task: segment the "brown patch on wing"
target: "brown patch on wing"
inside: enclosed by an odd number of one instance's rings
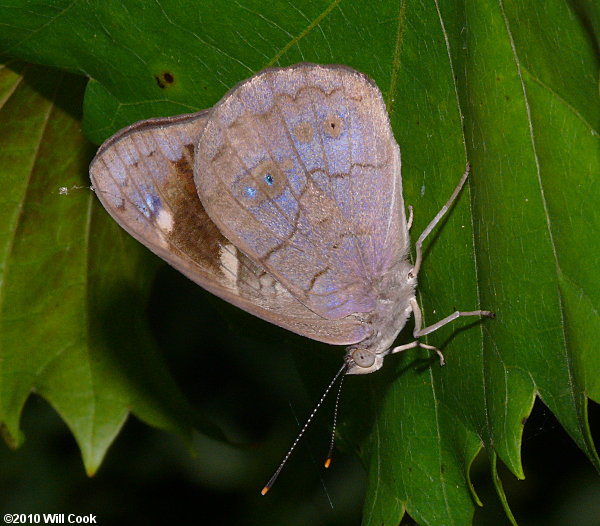
[[[307,122],[302,122],[296,126],[294,130],[294,134],[298,140],[302,143],[308,143],[312,141],[314,133],[313,128],[311,124]]]
[[[184,253],[203,267],[209,267],[214,273],[223,274],[219,259],[220,247],[229,243],[206,213],[197,193],[193,178],[193,145],[186,145],[187,151],[192,153],[192,157],[185,156],[173,163],[174,178],[169,179],[164,189],[165,195],[168,199],[173,214],[174,226],[170,233],[170,240]]]

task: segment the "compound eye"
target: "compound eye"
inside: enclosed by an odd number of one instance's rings
[[[368,368],[372,366],[375,362],[375,354],[367,350],[361,349],[356,349],[352,354],[352,358],[356,365],[362,368]]]

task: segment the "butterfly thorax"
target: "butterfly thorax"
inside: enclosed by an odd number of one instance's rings
[[[402,259],[391,269],[374,285],[377,292],[377,299],[375,309],[364,315],[364,321],[371,329],[371,335],[359,343],[349,346],[346,350],[345,360],[348,367],[347,374],[366,374],[374,372],[382,367],[384,358],[389,352],[394,341],[406,323],[412,311],[411,299],[415,297],[415,290],[417,282],[416,276],[412,275],[413,266],[408,259]]]

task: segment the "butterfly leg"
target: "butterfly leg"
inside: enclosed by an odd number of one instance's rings
[[[445,365],[445,360],[441,351],[437,348],[433,346],[425,344],[417,340],[413,341],[413,342],[396,347],[391,350],[390,353],[391,354],[418,347],[424,348],[431,351],[436,352],[439,357],[440,365]],[[422,323],[422,313],[414,296],[410,301],[415,320],[415,328],[413,332],[413,337],[418,338]]]
[[[469,316],[482,316],[494,318],[496,314],[490,311],[479,310],[474,311],[456,311],[450,315],[429,326],[422,329],[414,332],[414,337],[419,337],[430,333],[435,331],[445,325],[451,322],[460,317]]]
[[[445,365],[445,360],[443,355],[441,351],[437,348],[433,346],[425,344],[417,340],[413,341],[413,342],[393,348],[390,352],[392,354],[414,348],[418,347],[433,351],[437,353],[440,361],[440,365]]]
[[[414,296],[410,301],[411,306],[415,320],[415,327],[413,331],[413,336],[417,338],[423,334],[421,334],[422,318],[422,314],[419,306]],[[414,344],[413,347],[419,347],[427,349],[436,352],[440,360],[440,365],[445,365],[445,360],[441,350],[433,346],[422,343],[416,340],[411,344],[407,344],[410,345]],[[398,352],[395,348],[392,352]],[[399,347],[405,347],[404,345]],[[403,348],[398,350],[404,350]]]
[[[429,326],[422,328],[422,313],[415,298],[411,298],[411,305],[415,320],[415,327],[412,335],[416,338],[429,334],[460,317],[469,316],[482,316],[494,318],[496,313],[484,310],[468,311],[456,311],[448,316]],[[440,357],[440,361],[443,366],[444,360],[440,350],[439,349],[423,344],[419,344],[419,346],[435,351]]]
[[[471,311],[456,311],[450,315],[427,327],[421,329],[422,323],[422,316],[420,308],[415,298],[411,298],[411,305],[415,319],[415,327],[412,335],[416,338],[429,334],[460,317],[467,316],[483,316],[493,318],[495,317],[495,313],[490,311],[481,310]]]
[[[413,221],[413,206],[411,205],[408,206],[409,213],[409,217],[407,223],[407,230],[410,231]]]
[[[466,316],[484,316],[494,318],[495,312],[481,310],[464,312],[460,311],[456,311],[450,315],[427,327],[422,328],[422,314],[419,306],[414,296],[410,301],[415,320],[415,326],[413,332],[413,337],[418,338],[428,334],[453,321],[459,317]],[[417,347],[424,348],[436,352],[439,357],[441,366],[445,364],[445,361],[442,352],[436,347],[422,343],[416,340],[411,343],[396,347],[389,352],[391,354]]]
[[[422,244],[427,237],[443,217],[457,197],[465,183],[470,171],[470,163],[467,163],[465,171],[458,184],[449,199],[421,234],[415,244],[416,257],[415,264],[411,273],[413,276],[417,276],[422,262]]]

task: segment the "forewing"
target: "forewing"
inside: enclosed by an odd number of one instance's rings
[[[329,319],[340,319],[353,313],[367,313],[375,308],[378,281],[407,253],[408,239],[402,201],[399,150],[390,127],[385,106],[378,88],[365,76],[346,67],[302,64],[290,68],[266,70],[237,86],[214,108],[199,143],[195,169],[195,182],[206,211],[226,237],[267,270],[301,302],[315,312]]]
[[[347,344],[362,340],[365,336],[365,329],[356,318],[349,318],[340,324],[324,319],[308,309],[298,301],[270,275],[236,248],[219,230],[206,213],[199,199],[193,180],[193,162],[195,146],[208,118],[208,110],[195,114],[143,121],[123,130],[105,142],[100,148],[90,167],[90,174],[94,189],[105,208],[125,230],[174,267],[207,290],[257,316],[300,334],[332,344]]]

